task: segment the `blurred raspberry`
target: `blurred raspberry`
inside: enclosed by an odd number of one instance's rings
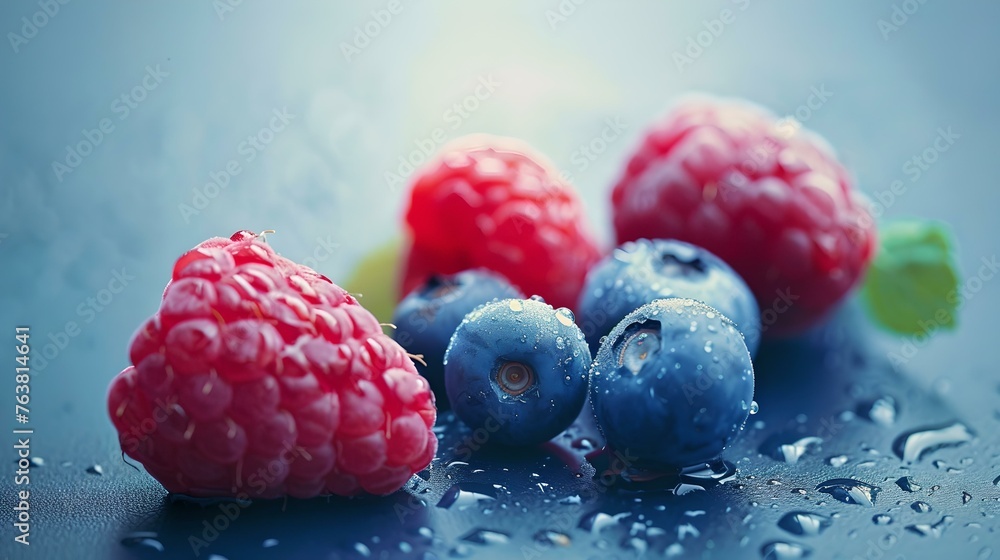
[[[737,100],[700,98],[683,101],[647,133],[612,192],[615,231],[619,243],[644,238],[673,238],[696,244],[721,257],[743,277],[753,291],[761,309],[763,326],[769,335],[793,333],[811,325],[832,309],[859,281],[876,248],[876,230],[863,198],[853,189],[851,177],[822,139],[803,129],[792,119],[779,120],[762,108]]]
[[[407,294],[434,274],[448,275],[480,266],[501,273],[526,294],[538,294],[555,307],[575,305],[587,271],[599,257],[599,251],[585,223],[582,204],[572,187],[560,179],[555,168],[527,145],[507,138],[475,135],[445,147],[439,155],[417,172],[412,180],[408,207],[405,216],[410,232],[400,296]]]

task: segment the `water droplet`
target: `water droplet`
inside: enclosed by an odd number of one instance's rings
[[[364,557],[371,557],[371,552],[368,546],[360,542],[356,542],[353,547],[355,551],[359,554]]]
[[[872,517],[873,523],[877,525],[886,525],[890,524],[894,521],[891,516],[887,514],[877,514]]]
[[[668,557],[674,557],[682,555],[684,553],[684,549],[682,545],[678,543],[673,543],[665,549],[664,553]]]
[[[791,560],[805,558],[811,555],[812,551],[810,548],[800,544],[775,541],[764,545],[761,549],[761,555],[764,560]]]
[[[557,531],[549,530],[542,530],[535,534],[533,538],[536,543],[546,546],[555,546],[568,547],[573,543],[569,535]]]
[[[509,303],[509,307],[512,311],[516,311],[518,312],[523,310],[523,305],[520,300],[512,299]]]
[[[866,406],[867,410],[864,413],[871,421],[882,426],[890,426],[895,423],[898,409],[894,398],[890,396],[883,396],[873,401]]]
[[[36,456],[32,456],[29,460],[29,467],[32,468],[43,467],[45,464],[44,458]]]
[[[678,541],[683,541],[685,537],[690,535],[694,538],[700,537],[700,531],[693,525],[689,523],[678,525],[677,530]]]
[[[465,483],[454,485],[447,490],[437,504],[437,507],[448,509],[456,506],[460,510],[485,502],[495,501],[496,497],[495,491],[491,486],[476,484]]]
[[[460,467],[469,466],[469,463],[462,461],[456,461],[458,460],[450,462],[446,466],[446,468],[453,468]]]
[[[703,348],[706,353],[711,353],[713,348],[713,342],[711,341],[706,341]]]
[[[896,484],[903,490],[907,492],[912,492],[919,491],[922,487],[918,484],[915,481],[912,477],[908,476],[904,476],[896,480]]]
[[[158,539],[158,535],[153,532],[133,532],[124,536],[120,541],[123,546],[131,548],[150,550],[154,550],[158,552],[163,552],[165,548],[163,544]]]
[[[459,543],[452,548],[449,552],[449,556],[456,558],[465,558],[470,557],[473,553],[472,548],[462,543]]]
[[[905,433],[898,437],[894,443],[893,447],[898,456],[906,463],[913,463],[917,461],[925,454],[942,447],[955,446],[971,441],[975,435],[963,424],[957,422],[948,426],[934,429],[926,428]]]
[[[829,517],[814,513],[802,511],[795,511],[785,514],[779,521],[777,526],[793,534],[803,536],[815,536],[820,534],[830,527],[832,521]]]
[[[827,458],[827,463],[834,467],[841,467],[849,461],[849,457],[845,455],[840,455]]]
[[[932,510],[931,506],[927,503],[922,501],[916,501],[911,504],[911,509],[919,513],[927,513]]]
[[[815,451],[822,443],[822,439],[814,436],[802,437],[789,441],[790,437],[798,437],[782,434],[768,438],[761,447],[761,452],[766,454],[777,460],[790,464],[795,464],[805,453]]]
[[[907,525],[906,529],[921,536],[939,538],[947,527],[953,522],[953,516],[944,516],[941,520],[934,524],[917,524]]]
[[[99,475],[99,476],[104,474],[103,468],[100,464],[95,464],[87,467],[86,472],[90,474]]]
[[[680,479],[684,482],[698,485],[704,487],[709,487],[726,483],[736,477],[738,471],[735,465],[729,461],[721,460],[716,460],[708,463],[701,463],[683,468],[680,472]]]
[[[584,516],[579,523],[579,527],[593,534],[598,534],[618,524],[624,519],[632,515],[627,512],[612,515],[602,512],[594,512]]]
[[[574,440],[571,444],[573,448],[585,451],[590,451],[596,448],[597,442],[590,438],[586,437],[582,437]]]
[[[839,478],[825,481],[817,486],[818,491],[829,494],[835,499],[844,503],[862,505],[873,508],[875,500],[880,488],[857,480],[846,478]]]
[[[972,499],[972,495],[969,493],[963,490],[962,495],[962,503],[964,504],[968,504]]]
[[[685,510],[684,515],[688,517],[696,517],[701,516],[706,514],[706,510],[692,510],[690,511],[686,511]]]
[[[758,413],[759,411],[759,406],[756,400],[752,401],[750,405],[749,414],[754,415]]]
[[[559,504],[564,505],[578,505],[582,503],[582,499],[580,495],[574,495],[568,496],[563,498],[558,501]]]
[[[803,488],[793,488],[790,493],[802,495],[806,495],[807,491]]]
[[[769,479],[767,482],[768,485],[777,486],[775,485],[780,485],[782,484],[780,480],[774,479]]]
[[[992,549],[988,547],[984,547],[979,551],[977,556],[977,560],[987,560],[992,557]]]
[[[563,307],[556,310],[556,317],[559,322],[565,326],[572,326],[575,321],[575,314],[568,308]]]
[[[472,530],[460,539],[464,541],[482,545],[487,545],[504,544],[508,543],[510,539],[508,534],[501,532],[488,529],[478,528]]]

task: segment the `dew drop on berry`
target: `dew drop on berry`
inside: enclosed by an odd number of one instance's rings
[[[749,413],[752,415],[757,414],[759,411],[759,406],[757,402],[756,401],[752,401],[750,405],[750,408]]]

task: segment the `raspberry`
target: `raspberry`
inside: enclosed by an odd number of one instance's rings
[[[766,334],[790,334],[816,322],[834,307],[860,279],[875,250],[875,225],[861,196],[853,190],[851,177],[822,139],[789,120],[778,121],[768,111],[746,102],[708,98],[683,101],[647,133],[612,193],[614,226],[619,243],[643,238],[673,238],[699,245],[723,259],[745,279],[758,301]]]
[[[599,251],[585,225],[582,205],[572,187],[560,179],[555,168],[529,147],[510,139],[475,134],[449,146],[417,173],[412,181],[409,204],[405,217],[410,230],[401,294],[409,293],[433,274],[445,275],[480,266],[501,273],[525,294],[537,294],[556,307],[574,306],[588,269],[599,257]]]
[[[403,349],[383,332],[376,319],[345,291],[320,274],[280,256],[251,232],[239,232],[230,239],[210,238],[178,259],[158,311],[135,334],[130,346],[131,365],[111,381],[107,405],[123,451],[138,462],[169,491],[197,496],[228,496],[271,498],[286,495],[303,498],[324,494],[392,493],[402,487],[414,473],[426,468],[436,452],[437,440],[431,429],[436,416],[431,390]]]

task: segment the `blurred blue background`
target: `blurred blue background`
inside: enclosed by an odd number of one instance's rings
[[[307,262],[341,283],[364,254],[398,234],[404,193],[385,176],[440,127],[448,139],[476,131],[523,137],[569,174],[585,200],[587,215],[607,245],[611,242],[608,190],[645,127],[678,95],[695,90],[744,97],[801,120],[828,139],[857,178],[858,187],[885,206],[883,219],[914,216],[944,221],[956,232],[959,267],[969,276],[998,251],[1000,194],[995,184],[997,121],[1000,3],[857,0],[834,2],[715,0],[704,2],[513,1],[501,2],[235,2],[87,2],[73,0],[43,19],[39,2],[0,3],[2,89],[0,93],[0,336],[17,325],[30,325],[37,353],[48,340],[66,342],[34,377],[32,393],[37,421],[66,428],[37,438],[35,453],[44,457],[67,445],[84,448],[115,446],[103,398],[109,380],[127,365],[127,342],[134,329],[155,310],[175,257],[203,239],[244,229],[277,229],[269,241],[285,256]],[[998,410],[996,358],[979,344],[996,330],[1000,283],[987,281],[961,311],[959,330],[934,337],[907,366],[913,381],[941,394],[961,411]],[[915,178],[908,161],[932,147],[941,128],[959,137]],[[579,152],[616,119],[625,130],[590,160]],[[239,166],[224,189],[205,188],[232,160]],[[899,179],[907,190],[890,201],[885,192]],[[79,333],[62,337],[67,321],[77,322]],[[885,337],[885,350],[899,350],[900,340]]]

